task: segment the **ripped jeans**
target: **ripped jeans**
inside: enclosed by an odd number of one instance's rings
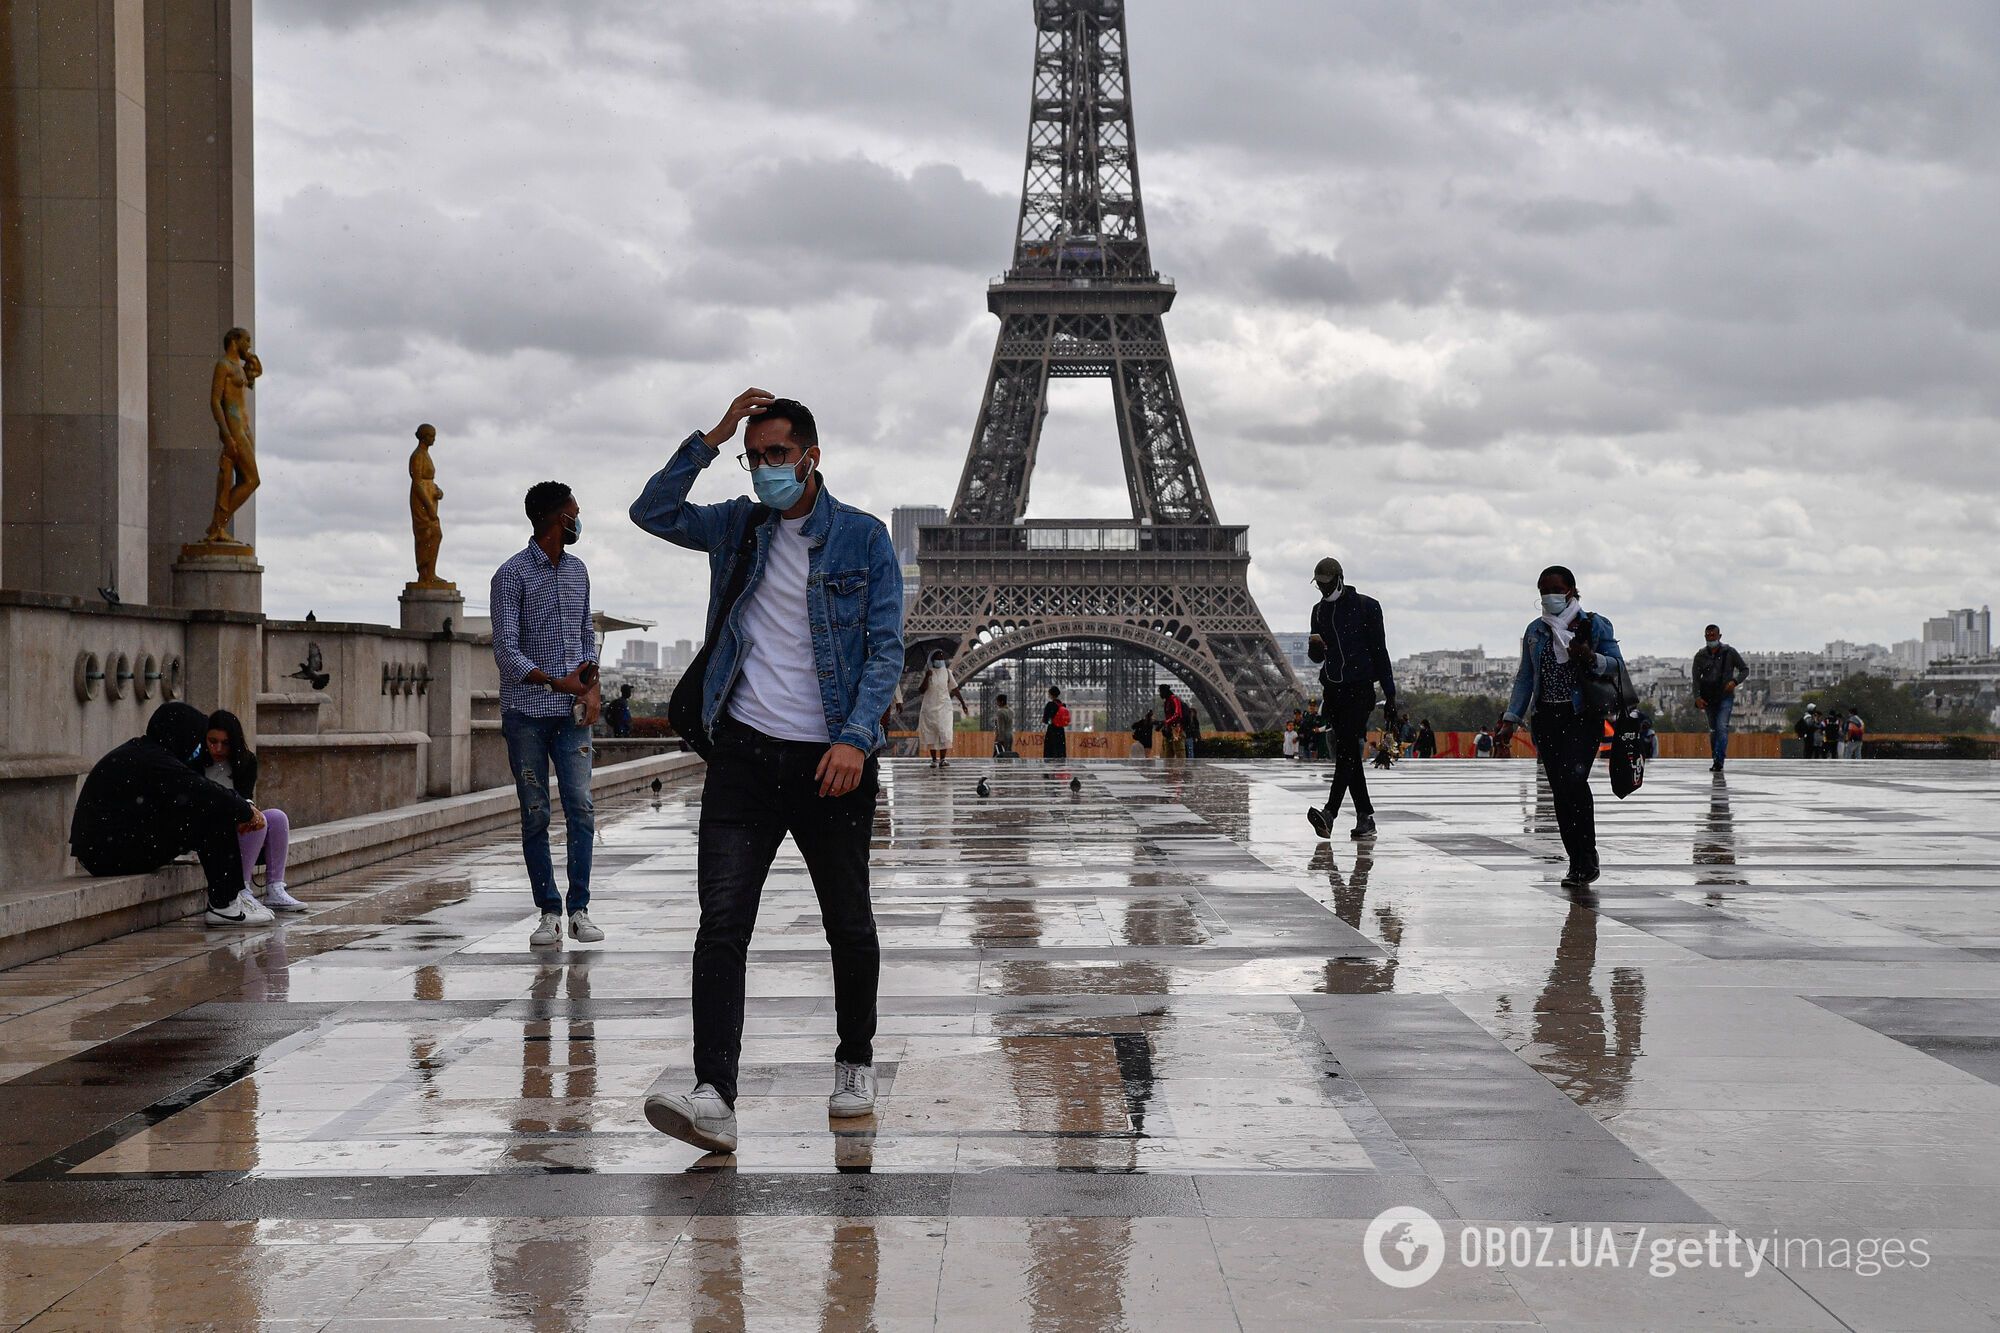
[[[523,851],[536,907],[541,911],[573,914],[588,907],[595,807],[591,796],[592,743],[590,730],[565,716],[537,717],[508,710],[502,714],[502,728],[521,809]],[[557,893],[548,832],[551,794],[550,773],[552,764],[560,790],[567,831],[567,901]]]

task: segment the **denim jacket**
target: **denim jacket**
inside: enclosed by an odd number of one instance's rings
[[[880,720],[890,707],[904,666],[902,574],[886,526],[872,515],[837,501],[822,484],[819,497],[802,530],[809,544],[807,606],[822,701],[830,740],[872,753],[887,743]],[[715,505],[690,504],[686,498],[698,474],[719,455],[697,431],[683,442],[665,468],[652,477],[629,511],[636,526],[677,545],[707,552],[710,566],[709,641],[713,645],[703,686],[703,722],[713,731],[741,667],[740,622],[747,600],[763,575],[772,529],[759,525],[744,590],[725,625],[713,625],[717,603],[728,584],[747,527],[767,510],[745,495]]]
[[[1530,704],[1538,697],[1539,669],[1543,649],[1552,643],[1552,632],[1542,618],[1538,617],[1529,624],[1522,641],[1522,657],[1504,720],[1519,723],[1526,718]],[[1592,645],[1596,655],[1591,674],[1597,676],[1610,675],[1612,661],[1622,662],[1622,652],[1615,638],[1613,626],[1609,619],[1601,614],[1586,612],[1592,628]],[[1580,688],[1572,690],[1572,707],[1582,711],[1582,696]]]

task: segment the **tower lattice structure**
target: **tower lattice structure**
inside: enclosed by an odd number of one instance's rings
[[[1247,588],[1247,528],[1219,523],[1187,420],[1163,325],[1176,288],[1154,269],[1148,246],[1133,125],[1123,0],[1033,0],[1037,36],[1024,184],[1012,265],[988,290],[988,306],[1002,324],[970,449],[947,523],[923,527],[919,542],[919,593],[908,619],[908,639],[953,641],[952,674],[961,681],[1032,646],[1061,641],[1108,641],[1141,651],[1167,666],[1195,691],[1210,729],[1274,727],[1300,696],[1298,681]],[[1132,515],[1129,519],[1026,520],[1028,495],[1052,377],[1109,379]]]

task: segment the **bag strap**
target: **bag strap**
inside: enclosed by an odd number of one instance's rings
[[[711,643],[719,629],[726,623],[735,603],[746,588],[749,569],[749,558],[754,550],[758,530],[777,512],[759,503],[754,507],[737,550],[729,580],[717,605],[717,612],[708,628],[708,639]]]

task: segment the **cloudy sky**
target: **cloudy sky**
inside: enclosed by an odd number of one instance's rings
[[[1387,607],[1392,650],[1513,643],[1532,611],[1535,571],[1566,562],[1633,652],[1691,651],[1710,618],[1747,650],[1914,637],[1923,618],[1999,591],[2000,5],[1862,0],[1252,0],[1132,0],[1129,24],[1143,180],[1155,263],[1181,287],[1168,329],[1198,446],[1225,522],[1251,523],[1253,589],[1274,629],[1304,628],[1312,562],[1331,552]],[[525,540],[520,494],[546,475],[576,486],[600,605],[662,622],[659,638],[699,636],[699,562],[632,529],[624,512],[646,477],[750,383],[804,399],[818,414],[834,491],[870,509],[951,500],[997,330],[982,288],[1008,262],[1021,175],[1033,33],[1027,0],[262,0],[256,28],[260,438],[268,460],[257,530],[272,614],[389,621],[411,568],[404,465],[418,421],[435,421],[447,536],[441,566],[483,611],[490,569]],[[1123,513],[1108,385],[1059,385],[1033,485],[1034,518]],[[703,478],[695,498],[722,499],[746,480],[725,463]]]

